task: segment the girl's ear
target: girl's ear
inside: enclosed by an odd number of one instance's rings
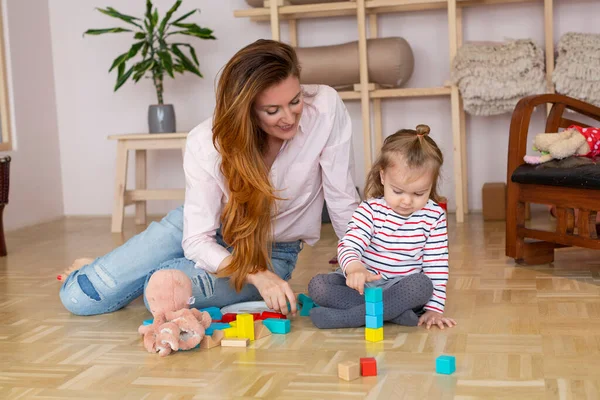
[[[384,171],[382,170],[380,170],[380,180],[382,185],[384,185]]]

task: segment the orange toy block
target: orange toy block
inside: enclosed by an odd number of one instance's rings
[[[223,338],[221,342],[221,346],[224,347],[247,347],[249,344],[249,339],[245,338]]]
[[[263,324],[262,320],[258,320],[254,322],[254,330],[255,340],[257,340],[267,336],[270,336],[271,334],[270,330]]]
[[[338,364],[338,376],[342,379],[347,381],[351,381],[359,378],[360,374],[360,368],[359,364],[353,361],[346,361]]]
[[[221,342],[224,337],[224,332],[221,330],[214,330],[212,336],[204,336],[200,344],[200,348],[207,349],[213,348],[221,345]]]

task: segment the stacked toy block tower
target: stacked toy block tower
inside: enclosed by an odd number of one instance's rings
[[[365,324],[366,325],[365,332],[365,338],[367,341],[376,342],[383,340],[383,305],[382,288],[366,288],[365,291],[366,311]]]

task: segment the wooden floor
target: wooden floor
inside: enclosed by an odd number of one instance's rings
[[[271,336],[252,343],[248,349],[220,348],[183,352],[164,358],[146,353],[136,332],[140,322],[150,316],[139,299],[119,312],[104,316],[74,317],[64,310],[58,298],[59,283],[54,278],[75,257],[100,255],[136,232],[127,220],[125,237],[109,234],[109,218],[65,219],[8,234],[9,256],[0,260],[0,399],[215,399],[219,398],[312,399],[452,399],[499,398],[522,399],[594,399],[600,397],[600,260],[597,252],[570,249],[560,250],[554,265],[531,268],[516,267],[504,257],[504,223],[483,223],[480,215],[471,215],[463,225],[450,224],[451,277],[449,282],[447,314],[457,320],[458,327],[443,331],[385,325],[385,340],[374,345],[363,340],[363,329],[317,330],[305,316],[293,320],[291,334]],[[325,226],[322,241],[314,248],[305,247],[293,278],[294,291],[303,292],[312,275],[331,269],[327,262],[335,250],[335,239],[330,226]],[[366,356],[377,357],[380,375],[348,382],[337,379],[337,363]],[[441,353],[457,357],[457,372],[452,376],[435,375],[434,360]]]

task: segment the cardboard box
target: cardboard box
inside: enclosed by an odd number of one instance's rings
[[[484,183],[482,192],[483,217],[485,221],[502,221],[506,219],[506,184],[502,182],[497,182],[495,183]]]

